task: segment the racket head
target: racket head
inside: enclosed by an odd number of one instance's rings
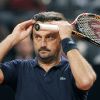
[[[94,43],[98,45],[99,47],[100,45],[100,16],[95,14],[89,13],[82,13],[84,14],[80,14],[75,20],[72,24],[73,26],[74,24],[74,26],[76,30],[76,31],[80,33],[79,35],[83,36],[84,38],[85,39]]]

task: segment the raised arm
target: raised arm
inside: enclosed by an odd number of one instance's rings
[[[96,79],[96,74],[93,69],[92,67],[80,53],[78,49],[76,49],[73,45],[73,48],[66,49],[64,48],[69,48],[65,45],[68,44],[69,40],[71,39],[72,27],[67,21],[65,22],[66,21],[61,21],[59,22],[53,22],[53,24],[57,24],[58,25],[60,30],[59,29],[60,38],[61,36],[61,41],[62,41],[64,45],[62,45],[65,53],[69,61],[70,66],[72,73],[74,77],[77,88],[81,89],[82,90],[89,90],[93,84]],[[63,41],[64,39],[64,43]]]
[[[19,24],[14,28],[13,32],[4,39],[0,44],[0,63],[6,54],[12,47],[25,38],[30,35],[32,29],[32,25],[36,22],[33,20],[30,20],[23,22]],[[2,83],[4,79],[3,73],[1,69],[0,70],[0,83]]]

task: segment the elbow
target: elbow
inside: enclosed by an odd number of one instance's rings
[[[94,82],[91,80],[84,80],[84,82],[82,82],[79,88],[82,90],[89,90],[92,86]]]
[[[0,84],[4,83],[3,82],[2,78],[0,78]]]
[[[93,82],[95,82],[97,78],[97,76],[95,72],[94,73],[92,77],[93,77],[92,80],[93,78]]]
[[[77,85],[79,89],[84,90],[89,90],[93,85],[96,80],[97,77],[96,74],[93,76],[90,77],[92,78],[86,78],[81,80],[80,84]]]
[[[0,70],[0,84],[2,84],[4,80],[3,72]]]
[[[0,84],[4,83],[3,82],[3,79],[0,75]]]

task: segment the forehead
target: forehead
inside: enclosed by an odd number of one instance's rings
[[[34,34],[42,36],[50,35],[52,33],[56,33],[58,32],[46,31],[42,31],[40,30],[38,31],[37,32],[33,26],[33,36]],[[44,22],[37,21],[37,23],[47,24],[51,24],[52,21]]]

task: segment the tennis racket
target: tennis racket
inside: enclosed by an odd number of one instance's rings
[[[84,13],[80,14],[72,23],[72,27],[73,26],[75,30],[74,29],[72,33],[82,38],[84,38],[84,39],[96,44],[96,45],[100,46],[100,16],[95,14],[89,13]],[[59,31],[59,27],[57,25],[45,24],[38,23],[34,25],[34,26],[37,31],[42,30],[48,30],[55,31]]]

